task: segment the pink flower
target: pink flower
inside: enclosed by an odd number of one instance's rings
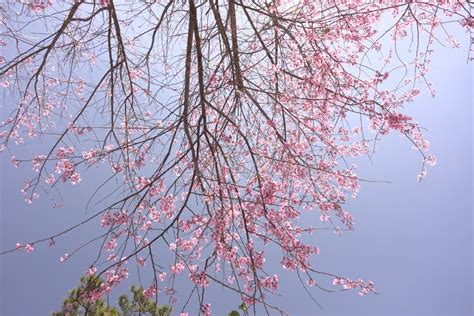
[[[130,78],[133,80],[137,80],[142,73],[142,71],[138,69],[135,69],[130,71]]]
[[[323,213],[322,215],[321,213],[320,220],[320,221],[325,222],[327,222],[329,219],[329,217],[327,213]]]
[[[182,262],[177,262],[175,265],[171,266],[171,268],[170,269],[173,274],[177,275],[181,274],[184,270],[185,266]]]
[[[118,245],[116,239],[113,239],[109,241],[104,245],[104,249],[106,249],[108,251],[113,251],[116,247]]]
[[[53,185],[54,184],[56,180],[53,174],[50,174],[45,180],[46,183],[50,185]]]
[[[36,172],[39,172],[41,168],[47,157],[44,155],[39,155],[35,157],[34,157],[32,161],[33,166],[33,170]]]
[[[32,245],[31,244],[27,244],[25,247],[25,251],[28,253],[32,252],[34,249]]]
[[[431,166],[435,166],[437,162],[437,160],[435,156],[433,155],[429,155],[425,160],[426,163]]]
[[[273,291],[275,291],[278,289],[279,285],[279,280],[278,275],[274,275],[270,277],[267,277],[262,280],[262,284],[264,287]]]
[[[312,279],[310,279],[306,281],[306,284],[310,287],[312,287],[316,285],[316,282]]]
[[[205,304],[202,309],[203,312],[205,316],[210,316],[211,314],[211,304],[207,303],[209,304]]]
[[[16,243],[16,249],[19,250],[23,249],[24,250],[28,253],[32,253],[30,252],[34,251],[34,248],[32,244],[26,244],[24,245],[20,243]]]
[[[60,262],[66,262],[64,261],[68,260],[69,256],[69,255],[70,254],[66,253],[64,255],[60,257]]]
[[[17,156],[12,156],[11,159],[11,163],[16,167],[18,167],[20,165],[20,161],[15,157]]]
[[[153,285],[143,291],[143,295],[147,298],[150,299],[156,295],[157,291],[156,287]]]
[[[160,207],[164,214],[170,219],[172,219],[174,214],[175,208],[175,199],[173,195],[167,195],[160,200]]]
[[[160,281],[164,281],[167,275],[166,272],[162,272],[164,273],[160,273],[159,276]]]
[[[92,267],[88,269],[86,273],[86,275],[91,276],[95,275],[97,271],[97,268],[96,267]]]
[[[79,184],[77,183],[81,182],[81,177],[79,173],[75,172],[71,175],[70,180],[71,178],[71,184],[74,185]]]
[[[148,186],[151,182],[152,181],[148,178],[144,177],[137,177],[136,180],[137,186],[137,190],[140,190]]]
[[[203,271],[198,273],[196,272],[194,272],[189,275],[189,277],[193,283],[197,285],[202,287],[206,287],[209,285],[209,281],[207,276],[205,272]]]

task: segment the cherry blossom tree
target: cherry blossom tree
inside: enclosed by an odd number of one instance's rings
[[[206,288],[216,285],[241,298],[244,313],[255,314],[260,307],[270,315],[286,313],[266,299],[279,289],[278,271],[266,271],[265,258],[270,248],[279,250],[282,269],[293,271],[308,290],[333,292],[355,289],[361,295],[377,292],[372,282],[319,270],[315,259],[320,249],[307,236],[333,231],[339,234],[354,228],[353,216],[345,207],[346,200],[356,195],[365,180],[356,175],[355,157],[373,155],[378,139],[390,133],[402,134],[421,156],[419,180],[425,176],[427,167],[436,163],[417,121],[403,112],[406,105],[413,102],[422,89],[434,94],[434,88],[427,78],[432,50],[437,44],[459,46],[445,26],[454,23],[471,34],[474,24],[469,5],[463,1],[420,1],[200,0],[121,1],[117,0],[49,0],[1,4],[0,81],[5,116],[0,123],[0,149],[16,167],[34,169],[21,190],[27,204],[44,197],[59,202],[61,188],[69,185],[81,190],[89,178],[103,177],[92,198],[95,211],[81,222],[40,239],[20,242],[1,253],[30,252],[44,244],[52,245],[66,234],[85,225],[100,225],[103,232],[81,244],[71,245],[71,251],[60,259],[66,261],[84,247],[96,247],[97,259],[83,265],[89,276],[104,279],[93,287],[82,290],[90,301],[99,300],[129,276],[131,265],[153,276],[143,281],[145,298],[161,302],[169,300],[177,311],[195,310],[210,316],[211,307],[206,300]],[[175,284],[176,278],[188,279],[194,290],[184,294]],[[167,251],[173,259],[165,263],[157,253]],[[28,144],[41,144],[41,149],[29,150]]]

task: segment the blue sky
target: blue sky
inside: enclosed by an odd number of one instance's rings
[[[407,108],[407,113],[416,118],[427,129],[425,134],[431,144],[432,151],[438,158],[437,166],[429,169],[429,176],[420,183],[415,179],[421,167],[421,159],[405,138],[393,134],[383,139],[372,162],[365,158],[358,162],[358,174],[364,178],[388,181],[392,183],[364,183],[358,199],[352,200],[348,206],[355,218],[356,230],[338,237],[330,232],[315,237],[322,254],[316,259],[319,268],[353,278],[361,278],[374,281],[380,294],[361,298],[354,292],[330,294],[314,291],[313,295],[323,307],[323,311],[311,302],[293,274],[282,272],[281,277],[281,295],[270,299],[293,315],[472,315],[473,272],[472,257],[472,190],[473,135],[472,130],[472,66],[466,62],[468,49],[467,37],[463,30],[457,34],[463,46],[459,49],[436,47],[429,77],[438,92],[433,99],[426,91]],[[31,254],[20,253],[0,257],[0,315],[46,315],[59,306],[67,292],[77,281],[95,252],[90,250],[66,263],[60,263],[59,258],[74,241],[90,234],[92,228],[85,227],[60,240],[54,248],[40,247]],[[41,237],[77,222],[87,216],[81,208],[88,200],[92,179],[85,179],[80,191],[71,188],[64,191],[63,196],[65,203],[63,208],[54,209],[45,197],[32,206],[25,204],[19,191],[24,177],[29,170],[16,169],[10,164],[8,155],[1,155],[1,249],[10,248],[16,243]],[[238,298],[222,299],[222,292],[212,288],[208,295],[214,311],[221,315],[239,305]],[[279,266],[280,256],[266,258],[269,265]]]

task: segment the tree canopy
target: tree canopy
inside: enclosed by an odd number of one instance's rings
[[[97,259],[83,264],[93,278],[85,278],[63,306],[82,313],[90,310],[117,313],[102,300],[134,270],[145,275],[142,288],[132,288],[133,298],[120,298],[124,313],[151,312],[159,298],[167,297],[176,311],[188,308],[207,316],[212,312],[205,291],[210,286],[222,288],[225,295],[237,295],[246,314],[286,314],[267,298],[279,292],[281,269],[293,271],[313,299],[313,288],[328,292],[354,290],[362,296],[377,292],[373,282],[318,268],[318,236],[329,231],[339,234],[354,228],[354,220],[345,202],[356,197],[362,183],[370,180],[357,176],[356,157],[373,156],[379,139],[391,133],[401,134],[420,156],[420,180],[426,176],[428,167],[436,164],[420,124],[404,110],[424,90],[435,93],[428,77],[431,55],[437,44],[459,46],[447,27],[453,23],[471,33],[474,23],[469,4],[462,1],[422,1],[196,0],[126,1],[96,0],[46,1],[1,4],[0,93],[6,104],[0,127],[0,149],[16,167],[34,169],[21,190],[28,205],[40,198],[50,199],[55,206],[60,205],[65,185],[82,191],[94,187],[87,205],[77,205],[73,212],[89,211],[80,222],[48,236],[20,242],[1,252],[32,251],[44,244],[52,245],[67,234],[86,225],[97,225],[102,231],[86,236],[60,257],[64,263],[86,246],[97,250]],[[268,253],[276,248],[280,270],[268,269]],[[78,301],[77,295],[91,279],[94,290]],[[186,279],[191,287],[190,291],[179,288],[177,279]]]

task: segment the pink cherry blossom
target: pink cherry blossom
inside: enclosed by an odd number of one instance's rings
[[[64,262],[69,259],[69,255],[70,254],[66,253],[64,255],[60,257],[60,262]]]
[[[410,114],[423,90],[435,95],[429,79],[432,55],[438,44],[459,47],[459,42],[445,26],[464,28],[470,35],[474,20],[461,1],[337,1],[234,1],[137,2],[127,6],[109,0],[56,2],[50,0],[6,5],[1,23],[9,26],[0,40],[0,92],[5,102],[5,116],[0,123],[0,152],[7,154],[13,166],[29,172],[20,191],[28,205],[40,197],[59,206],[63,190],[91,192],[91,199],[79,200],[68,212],[87,215],[76,225],[71,224],[63,231],[17,244],[15,250],[30,252],[41,242],[55,241],[76,230],[84,233],[67,249],[79,259],[82,247],[97,245],[97,259],[82,266],[88,276],[100,275],[105,281],[85,296],[91,303],[110,293],[131,275],[143,277],[145,296],[151,299],[159,295],[173,304],[182,304],[181,283],[187,282],[200,290],[193,310],[209,316],[212,310],[200,293],[221,284],[250,310],[280,291],[281,270],[300,277],[309,290],[325,289],[330,292],[352,289],[361,296],[377,292],[373,283],[320,270],[320,239],[325,232],[340,234],[357,228],[350,202],[364,186],[355,163],[361,156],[373,156],[382,137],[393,134],[402,136],[420,158],[420,181],[437,162],[417,116]],[[91,225],[98,225],[101,232],[89,237]],[[400,59],[400,50],[410,46],[414,48]],[[279,309],[268,306],[270,315],[279,314]],[[59,261],[67,261],[70,255],[64,254]],[[38,23],[44,36],[38,37]],[[17,15],[27,9],[28,16]]]
[[[159,277],[160,281],[164,281],[167,275],[167,273],[165,272],[161,273],[160,273],[158,277]]]

